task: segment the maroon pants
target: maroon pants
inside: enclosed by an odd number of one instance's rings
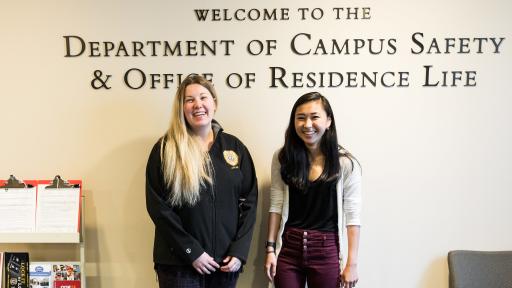
[[[277,269],[274,281],[276,288],[304,288],[307,281],[308,288],[331,288],[339,287],[340,282],[339,279],[340,270],[339,257],[339,244],[337,232],[324,232],[312,230],[305,230],[294,228],[286,228],[283,235],[283,245],[277,260]]]

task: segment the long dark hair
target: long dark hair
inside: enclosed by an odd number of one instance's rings
[[[302,139],[297,134],[295,128],[295,114],[298,107],[308,102],[319,100],[321,101],[323,108],[327,115],[331,120],[331,125],[324,133],[320,142],[320,151],[325,157],[324,168],[322,173],[318,179],[318,181],[326,182],[337,181],[341,174],[341,167],[339,157],[344,156],[352,158],[349,152],[341,147],[338,143],[335,121],[332,109],[328,101],[324,96],[317,92],[311,92],[305,94],[298,98],[293,107],[290,115],[289,124],[285,134],[285,143],[278,155],[281,166],[281,176],[284,182],[290,186],[303,190],[308,187],[310,183],[309,179],[310,161],[308,155],[308,150]]]

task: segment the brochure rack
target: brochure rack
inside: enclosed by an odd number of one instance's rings
[[[84,220],[85,196],[80,193],[79,231],[67,233],[54,232],[32,232],[12,233],[0,232],[0,244],[62,244],[66,243],[77,244],[80,250],[80,260],[79,258],[81,273],[81,287],[86,288],[85,249],[85,233]],[[53,182],[58,181],[57,185],[69,185],[75,185],[75,187],[82,187],[81,180],[70,180],[66,182],[59,177],[61,176],[56,176]],[[67,186],[58,186],[53,188],[64,188]]]

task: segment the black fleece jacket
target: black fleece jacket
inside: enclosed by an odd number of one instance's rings
[[[146,169],[146,204],[148,212],[155,225],[155,233],[153,257],[155,264],[180,265],[189,265],[205,251],[219,263],[227,256],[234,256],[246,263],[256,217],[256,209],[258,193],[256,176],[252,159],[246,147],[235,137],[224,132],[218,123],[214,121],[213,126],[215,134],[215,140],[209,151],[214,170],[213,184],[201,189],[199,201],[193,206],[185,205],[178,207],[172,207],[167,200],[172,192],[165,186],[160,156],[161,138],[154,146],[149,157]]]

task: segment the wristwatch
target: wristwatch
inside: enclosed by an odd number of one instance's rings
[[[276,249],[276,242],[272,241],[266,241],[265,244],[265,248],[269,247],[273,247],[271,248]]]

